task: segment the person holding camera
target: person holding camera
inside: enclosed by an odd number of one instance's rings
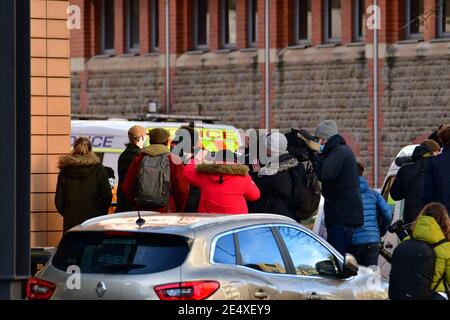
[[[352,243],[353,235],[355,228],[362,226],[364,222],[363,207],[361,197],[359,175],[356,158],[351,149],[346,143],[343,137],[339,134],[337,126],[335,122],[331,120],[325,120],[318,125],[315,131],[315,135],[319,143],[309,140],[305,141],[310,148],[314,151],[313,156],[313,165],[318,178],[322,183],[322,193],[325,200],[324,207],[325,225],[327,229],[327,241],[337,249],[343,255],[348,252]]]

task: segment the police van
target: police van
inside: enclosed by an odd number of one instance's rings
[[[213,121],[189,121],[189,117],[175,116],[166,116],[162,120],[174,119],[179,121],[130,121],[127,119],[122,119],[114,118],[106,120],[71,120],[71,148],[78,137],[85,137],[89,138],[93,146],[93,150],[101,160],[104,166],[109,167],[114,171],[116,187],[118,182],[117,165],[119,156],[124,150],[128,141],[128,129],[134,125],[141,125],[149,131],[154,128],[162,128],[167,129],[170,133],[169,144],[174,137],[175,133],[180,127],[194,124],[195,128],[199,134],[199,138],[202,148],[212,152],[227,149],[235,152],[239,150],[242,145],[242,139],[237,129],[230,125],[211,123]],[[205,117],[198,117],[197,119],[208,119]],[[180,120],[188,117],[187,121]]]

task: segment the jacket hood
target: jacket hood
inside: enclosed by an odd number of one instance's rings
[[[64,175],[71,178],[76,179],[84,179],[95,171],[98,165],[101,165],[100,159],[94,154],[91,154],[86,156],[82,156],[64,155],[59,158],[58,166],[60,170],[64,170]]]
[[[58,162],[58,166],[59,170],[71,167],[85,167],[94,165],[100,163],[100,159],[94,154],[90,154],[85,156],[64,155],[60,157]]]
[[[238,164],[200,164],[196,166],[196,171],[199,173],[211,174],[216,175],[234,175],[245,176],[249,173],[249,169],[246,165]]]
[[[259,174],[257,175],[262,176],[269,176],[273,175],[290,170],[291,169],[298,166],[300,163],[297,158],[289,154],[284,154],[275,159],[278,161],[272,161],[260,170]]]
[[[363,193],[368,192],[370,188],[369,189],[369,184],[366,178],[365,178],[361,176],[359,178],[361,192]]]
[[[169,148],[165,145],[159,144],[153,144],[141,150],[141,153],[152,156],[153,157],[168,153],[170,153],[170,152]]]
[[[414,150],[412,156],[412,160],[415,161],[419,159],[432,157],[433,155],[432,151],[431,151],[427,148],[425,146],[419,145]]]
[[[326,154],[328,153],[335,148],[340,145],[346,145],[346,141],[345,140],[340,134],[337,134],[333,136],[328,140],[327,141],[324,148],[323,153]]]
[[[433,244],[444,239],[445,238],[444,234],[439,225],[433,217],[421,215],[417,220],[413,235],[418,240],[426,242],[430,244]]]

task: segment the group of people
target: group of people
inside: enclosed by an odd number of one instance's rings
[[[238,163],[236,154],[228,150],[219,151],[213,156],[198,146],[199,137],[196,130],[188,125],[179,129],[189,133],[190,142],[189,147],[178,154],[173,151],[184,138],[178,131],[169,147],[170,132],[162,128],[155,128],[149,132],[141,126],[134,126],[128,131],[129,142],[118,160],[117,212],[136,210],[148,210],[162,212],[192,212],[229,214],[260,213],[271,213],[285,215],[296,219],[296,196],[298,188],[304,187],[306,163],[291,153],[287,137],[279,132],[264,137],[269,161],[264,167],[256,163]],[[327,241],[343,254],[352,253],[362,265],[376,265],[380,249],[380,228],[392,222],[392,211],[382,196],[370,188],[364,175],[364,165],[359,162],[332,120],[324,120],[317,126],[313,138],[300,135],[308,149],[308,161],[321,185],[321,192],[325,200],[324,211]],[[450,240],[450,224],[447,210],[450,206],[450,125],[443,125],[431,140],[427,140],[417,147],[410,159],[404,159],[391,190],[391,197],[396,200],[405,199],[405,223],[411,223],[410,233],[415,238],[430,243],[444,239]],[[75,143],[72,154],[60,157],[59,172],[55,201],[57,209],[64,218],[64,232],[89,218],[107,213],[111,202],[111,190],[105,169],[93,152],[91,142],[86,138],[79,138]],[[436,249],[439,261],[436,267],[436,280],[445,272],[450,283],[450,243],[445,243]]]

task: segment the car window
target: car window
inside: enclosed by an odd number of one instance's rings
[[[247,267],[266,272],[285,274],[286,272],[286,268],[279,249],[273,234],[271,228],[267,227],[262,227],[238,232],[237,235],[238,236],[239,250],[241,258],[241,264]]]
[[[291,257],[297,275],[317,276],[322,275],[333,276],[337,276],[339,272],[334,255],[322,244],[314,238],[306,233],[298,229],[289,227],[278,227],[278,229]]]
[[[217,241],[214,249],[214,253],[213,262],[217,263],[230,264],[236,264],[236,257],[235,244],[233,234],[230,234],[223,236]]]
[[[69,232],[64,236],[59,245],[53,259],[52,264],[58,269],[66,271],[69,266],[74,265],[78,266],[82,273],[107,274],[145,274],[161,272],[172,269],[181,265],[185,260],[189,252],[189,248],[186,238],[174,235],[158,234],[149,234],[106,232]]]

